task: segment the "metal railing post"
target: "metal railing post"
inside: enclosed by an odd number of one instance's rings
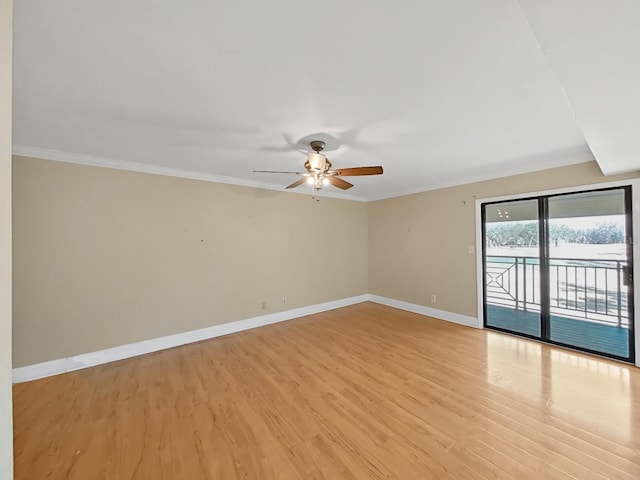
[[[618,327],[621,327],[621,318],[622,314],[621,303],[621,268],[620,261],[616,261],[617,284],[617,311],[618,323]]]
[[[523,256],[523,309],[526,313],[527,309],[527,283],[526,279],[527,275],[527,258]]]
[[[516,310],[520,309],[519,308],[519,296],[518,267],[518,257],[514,257],[515,261],[515,300]]]

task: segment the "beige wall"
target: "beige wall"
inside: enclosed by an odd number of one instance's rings
[[[19,157],[14,157],[14,367],[18,367],[303,306],[364,294],[368,291],[367,213],[366,203],[326,198],[317,203],[309,196]]]
[[[369,293],[477,318],[476,268],[476,257],[468,253],[469,246],[475,246],[475,199],[530,192],[612,181],[637,175],[604,177],[595,162],[565,167],[442,189],[369,203]],[[430,302],[430,294],[435,294],[437,298],[436,304]]]
[[[12,479],[12,463],[13,459],[12,448],[13,436],[12,432],[11,339],[12,322],[11,317],[11,191],[11,156],[12,122],[11,110],[12,94],[12,0],[0,0],[0,479]]]
[[[14,288],[13,367],[18,367],[298,307],[369,293],[476,317],[476,256],[467,254],[469,246],[475,246],[475,199],[616,180],[624,177],[603,177],[595,162],[442,189],[367,204],[326,198],[317,203],[307,196],[19,157],[14,158]],[[435,305],[428,300],[431,294],[438,295]]]

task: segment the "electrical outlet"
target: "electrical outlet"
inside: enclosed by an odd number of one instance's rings
[[[475,248],[473,246],[469,246],[468,251],[469,254],[471,255],[475,253]]]
[[[287,304],[287,298],[285,297],[282,298],[282,303],[285,304]]]
[[[261,308],[262,310],[266,310],[267,305],[266,302],[267,301],[262,301],[261,304]]]
[[[434,303],[436,302],[437,298],[435,294],[432,294],[431,297],[431,302]]]

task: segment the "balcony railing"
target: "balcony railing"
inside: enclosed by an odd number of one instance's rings
[[[628,263],[624,260],[578,259],[572,258],[550,258],[549,267],[550,293],[550,309],[552,315],[559,315],[612,324],[625,328],[629,328],[628,301],[627,289],[623,283],[624,270]],[[486,295],[488,303],[526,311],[540,311],[540,266],[538,257],[487,255],[486,260]]]

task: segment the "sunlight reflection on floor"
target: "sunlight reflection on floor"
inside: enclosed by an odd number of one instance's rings
[[[580,422],[581,426],[593,433],[605,433],[618,437],[622,440],[629,440],[633,434],[632,403],[630,384],[630,367],[610,361],[567,351],[511,336],[488,332],[487,337],[487,381],[529,401],[546,406],[551,416],[561,419],[569,417]]]

